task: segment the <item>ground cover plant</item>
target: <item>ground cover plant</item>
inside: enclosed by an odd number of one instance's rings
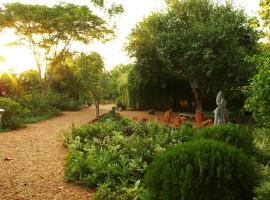
[[[196,165],[197,169],[203,169],[204,163],[213,164],[213,174],[219,174],[218,180],[222,180],[219,189],[231,181],[236,181],[238,185],[237,191],[230,188],[224,188],[224,191],[230,190],[230,195],[236,198],[241,187],[241,192],[245,191],[248,200],[253,194],[253,190],[259,180],[258,174],[260,171],[255,159],[251,156],[254,148],[252,142],[251,132],[246,129],[235,125],[207,128],[197,130],[188,125],[184,125],[177,129],[154,122],[138,122],[125,118],[119,116],[115,119],[111,113],[103,117],[100,121],[95,123],[86,125],[79,128],[71,128],[65,132],[65,144],[68,148],[68,155],[66,160],[65,173],[65,177],[67,181],[72,182],[88,187],[97,188],[93,199],[151,199],[145,187],[148,179],[144,177],[149,166],[154,160],[159,160],[159,156],[171,148],[177,146],[181,146],[187,143],[202,142],[201,146],[205,146],[206,151],[201,158],[197,156],[198,160],[194,161]],[[197,155],[198,150],[196,145],[188,145],[188,148],[192,155]],[[217,181],[204,173],[205,185],[209,180],[213,185]],[[235,166],[242,174],[236,177],[231,170],[231,166]],[[227,156],[230,161],[226,169],[222,164]],[[210,137],[209,134],[217,134],[217,137]],[[180,158],[180,160],[187,159],[187,155]],[[212,141],[204,145],[204,140]],[[241,176],[244,174],[251,174],[248,176]],[[215,196],[219,195],[220,189]],[[236,132],[239,136],[238,140]],[[239,162],[237,160],[241,158]]]
[[[67,158],[65,174],[67,180],[81,184],[88,187],[97,187],[98,188],[95,194],[95,199],[137,199],[142,190],[142,180],[147,167],[152,161],[154,156],[162,152],[167,148],[175,144],[189,141],[194,131],[188,126],[184,126],[179,129],[174,129],[168,126],[164,126],[153,122],[134,122],[126,118],[121,118],[115,121],[113,118],[107,118],[102,122],[86,125],[78,129],[72,127],[66,134],[66,138],[65,142],[68,147],[69,151]]]

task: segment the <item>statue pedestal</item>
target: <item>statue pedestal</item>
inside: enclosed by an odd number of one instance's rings
[[[200,125],[203,121],[204,123],[204,116],[203,112],[200,112],[196,111],[195,122],[196,125]]]

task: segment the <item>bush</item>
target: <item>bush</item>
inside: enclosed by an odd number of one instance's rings
[[[126,110],[127,106],[122,97],[118,97],[116,100],[116,106],[117,108],[122,110]]]
[[[2,117],[1,123],[1,127],[5,129],[15,129],[23,126],[24,125],[24,121],[23,119],[27,112],[27,110],[23,109],[23,107],[18,103],[8,98],[6,98],[0,97],[0,108],[5,110],[5,111]]]
[[[212,139],[218,141],[227,143],[236,147],[242,150],[249,155],[253,153],[254,148],[253,147],[253,139],[252,132],[247,129],[248,128],[243,128],[238,125],[230,124],[226,124],[228,125],[216,126],[209,127],[203,128],[198,130],[194,137],[194,139]]]
[[[97,192],[94,199],[136,199],[141,193],[143,186],[140,182],[145,172],[146,168],[152,161],[154,156],[162,152],[167,148],[180,143],[190,140],[194,132],[192,128],[185,126],[175,130],[169,126],[162,125],[152,122],[135,122],[125,118],[115,119],[109,116],[105,116],[102,120],[104,122],[99,122],[83,126],[80,128],[71,128],[66,134],[65,144],[67,145],[69,150],[65,170],[65,176],[67,181],[79,183],[89,187],[98,186]]]
[[[43,115],[56,109],[49,104],[49,103],[48,99],[43,99],[41,93],[37,92],[33,92],[23,96],[19,101],[22,106],[26,108],[30,111],[28,117],[37,117],[41,115]]]
[[[50,92],[48,96],[48,102],[51,106],[63,111],[79,111],[81,108],[81,104],[78,100],[71,98],[66,94],[62,94],[53,92]]]
[[[263,182],[258,188],[257,187],[255,191],[256,197],[253,199],[256,200],[269,200],[270,198],[270,182],[268,181],[269,182]]]
[[[254,143],[255,149],[257,154],[256,157],[258,160],[260,162],[264,164],[270,164],[270,130],[268,129],[262,128],[258,128],[254,130]]]
[[[202,140],[200,141],[195,141],[176,146],[168,150],[160,156],[157,157],[147,170],[145,178],[145,183],[149,200],[150,199],[157,200],[174,200],[178,199],[187,200],[213,200],[252,199],[254,186],[255,188],[259,180],[258,170],[258,166],[254,160],[236,148],[232,146],[212,140]]]

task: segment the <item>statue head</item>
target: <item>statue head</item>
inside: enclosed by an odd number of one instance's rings
[[[221,102],[223,98],[224,99],[223,93],[220,91],[217,96],[216,101],[217,106],[221,106]]]

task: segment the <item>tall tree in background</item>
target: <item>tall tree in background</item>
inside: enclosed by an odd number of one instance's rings
[[[96,109],[96,118],[99,118],[99,106],[101,98],[103,92],[103,88],[101,86],[102,79],[104,72],[104,65],[103,58],[98,53],[94,52],[93,52],[88,55],[82,53],[74,59],[73,66],[74,70],[77,75],[77,79],[81,81],[82,85],[87,89],[92,96],[94,100]]]
[[[262,25],[262,27],[266,29],[266,36],[268,40],[269,45],[270,43],[270,0],[260,0],[260,7],[259,14],[263,22]]]
[[[148,62],[148,67],[153,60],[165,69],[168,68],[189,82],[194,94],[197,107],[196,112],[200,115],[203,110],[203,95],[216,92],[221,89],[230,88],[239,84],[248,78],[246,76],[250,70],[245,58],[254,48],[258,39],[258,34],[249,24],[249,18],[241,11],[234,9],[231,4],[219,4],[209,0],[169,0],[168,3],[168,8],[167,12],[161,13],[155,13],[143,20],[131,33],[127,47],[129,54],[137,59],[138,64],[144,66],[144,63]],[[150,69],[154,69],[154,64]],[[144,55],[152,55],[147,57]]]
[[[86,6],[82,6],[71,4],[61,4],[50,7],[43,5],[36,5],[17,3],[12,3],[6,4],[0,12],[0,30],[10,29],[13,30],[20,39],[12,44],[23,44],[29,46],[35,58],[37,68],[39,75],[39,81],[42,89],[42,93],[44,98],[47,96],[56,66],[66,58],[74,41],[81,42],[86,44],[95,40],[99,40],[106,41],[112,38],[114,31],[114,25],[110,23],[110,21],[95,14]],[[124,11],[120,5],[114,4],[110,8],[106,8],[107,14],[111,17]],[[93,4],[105,10],[104,1],[100,0],[92,0]]]

